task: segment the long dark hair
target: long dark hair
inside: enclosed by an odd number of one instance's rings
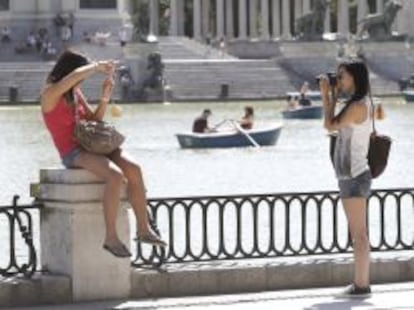
[[[76,69],[80,67],[84,66],[90,63],[89,59],[85,56],[78,52],[71,50],[65,50],[60,56],[57,61],[55,65],[49,74],[47,78],[47,83],[57,83]],[[74,102],[73,87],[64,94],[65,98],[69,104],[73,104]]]
[[[346,61],[339,64],[338,69],[342,68],[353,77],[355,87],[355,91],[347,101],[346,103],[348,104],[362,99],[368,95],[370,91],[369,73],[366,65],[363,61],[357,60],[349,60],[351,61]]]

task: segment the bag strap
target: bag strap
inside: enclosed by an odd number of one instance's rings
[[[371,108],[372,124],[373,134],[376,134],[375,119],[375,107],[373,101],[371,89],[371,87],[370,85],[368,91],[369,99],[371,104]]]
[[[370,101],[371,111],[372,124],[373,134],[376,134],[375,117],[375,107],[373,101],[371,89],[370,85],[368,91],[368,96]],[[336,102],[338,98],[334,95],[334,91],[331,87],[332,99],[333,100]],[[343,110],[347,109],[348,106],[347,106],[343,108],[345,109]]]
[[[79,103],[78,98],[78,94],[74,91],[73,90],[73,95],[75,106],[74,104],[75,119],[75,123],[78,124],[80,120],[79,112],[78,107]]]

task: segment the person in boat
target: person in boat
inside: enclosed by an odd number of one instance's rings
[[[298,104],[298,103],[294,95],[288,95],[287,97],[287,101],[288,109],[293,110],[297,108]]]
[[[216,131],[214,130],[208,126],[208,120],[212,113],[210,109],[204,109],[202,113],[199,117],[195,119],[193,123],[193,127],[192,131],[195,133],[206,133]]]
[[[307,95],[310,89],[309,88],[309,83],[306,81],[305,81],[302,86],[300,91],[299,106],[305,107],[306,106],[311,106],[311,102]]]
[[[254,120],[254,110],[252,106],[247,106],[244,108],[245,114],[239,122],[239,123],[242,129],[249,130],[253,128]]]

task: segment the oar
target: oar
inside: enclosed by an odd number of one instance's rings
[[[261,146],[251,137],[252,136],[248,134],[236,121],[232,120],[231,123],[235,126],[237,130],[243,134],[252,144],[255,147],[259,148]]]
[[[214,126],[213,127],[212,129],[215,130],[221,126],[229,121],[229,120],[226,119],[220,122]]]

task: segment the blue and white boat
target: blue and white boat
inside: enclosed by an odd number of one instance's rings
[[[267,128],[246,130],[242,132],[234,130],[230,131],[215,132],[209,133],[184,133],[176,134],[179,143],[182,148],[221,148],[254,146],[252,140],[260,146],[268,146],[275,145],[279,138],[283,125],[278,125]]]
[[[406,90],[402,92],[403,95],[407,103],[408,102],[414,102],[414,90],[412,89],[410,90]]]
[[[320,91],[309,91],[307,92],[306,93],[306,98],[310,99],[311,100],[317,101],[321,101],[321,96]],[[300,97],[300,92],[296,91],[292,91],[294,92],[287,92],[286,95],[288,97],[295,98],[298,100]]]
[[[321,106],[299,106],[293,109],[287,109],[283,111],[282,112],[283,118],[288,119],[321,119],[323,114],[323,107]]]

